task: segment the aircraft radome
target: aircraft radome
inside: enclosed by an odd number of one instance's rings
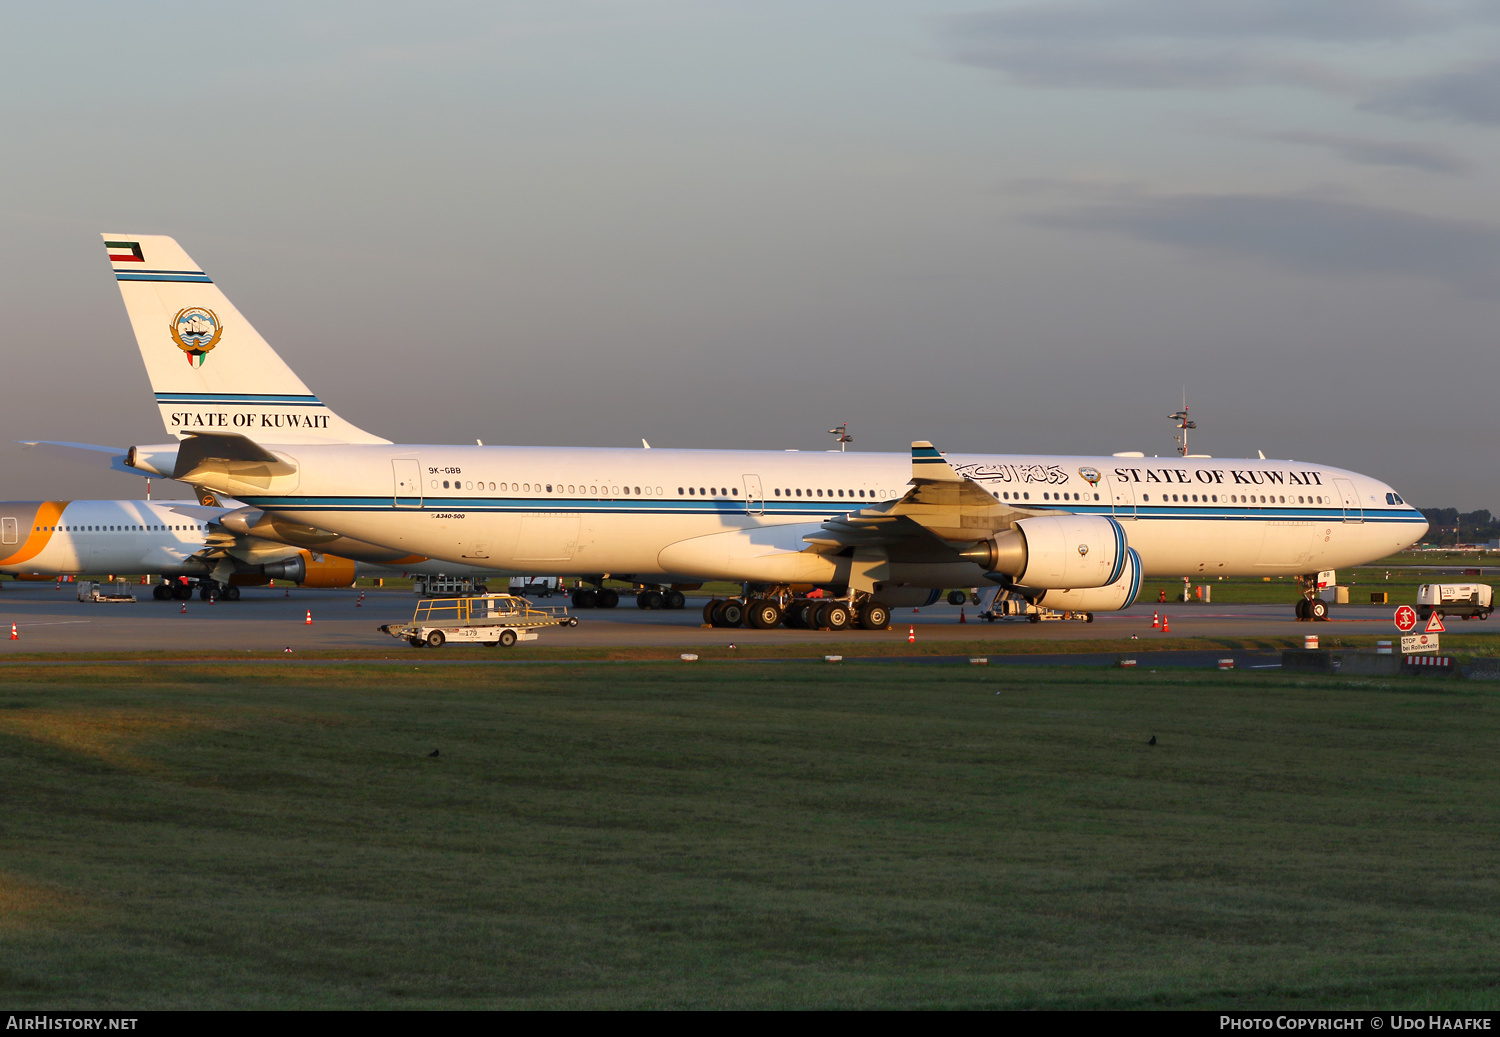
[[[1369,476],[1312,462],[1262,459],[1079,457],[1033,454],[944,454],[919,440],[908,454],[729,450],[613,449],[394,444],[350,424],[317,399],[173,238],[109,233],[104,240],[171,443],[130,447],[125,463],[136,470],[205,485],[285,520],[447,562],[576,576],[601,587],[605,575],[664,589],[714,578],[746,584],[748,600],[720,605],[715,621],[774,626],[794,603],[791,622],[884,627],[891,607],[926,603],[946,587],[992,586],[1012,589],[1046,607],[1088,612],[1124,609],[1135,600],[1143,577],[1294,576],[1300,580],[1299,615],[1327,608],[1314,592],[1316,572],[1364,563],[1402,549],[1425,533],[1427,521],[1388,485]],[[796,593],[815,585],[836,596],[811,615]]]

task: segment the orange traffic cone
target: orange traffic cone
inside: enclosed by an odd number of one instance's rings
[[[17,623],[13,622],[10,637],[11,641],[19,640]]]
[[[184,601],[182,605],[180,610],[181,614],[187,614],[188,610],[186,601]]]
[[[1163,615],[1161,625],[1161,629],[1164,634],[1170,633],[1169,620],[1167,616]]]
[[[965,610],[961,607],[960,618],[958,621],[961,624],[965,624],[966,622]]]
[[[288,599],[290,595],[289,591],[289,587],[288,586],[285,590],[284,597]]]
[[[1152,627],[1155,629],[1159,629],[1161,625],[1160,613],[1154,611],[1153,614]]]
[[[915,637],[914,626],[909,626],[908,643],[915,643],[916,638]]]
[[[312,619],[310,610],[306,611],[305,625],[312,625],[313,621]]]
[[[364,592],[362,591],[356,603],[356,607],[361,607],[365,596]]]

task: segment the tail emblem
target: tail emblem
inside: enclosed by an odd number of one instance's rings
[[[190,366],[202,366],[204,356],[215,347],[222,335],[223,328],[214,312],[205,308],[193,307],[180,310],[169,326],[172,337],[177,346],[185,352]]]

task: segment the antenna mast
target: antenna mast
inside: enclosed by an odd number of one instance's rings
[[[1168,416],[1176,423],[1176,428],[1180,431],[1174,437],[1178,445],[1176,450],[1180,456],[1187,456],[1187,431],[1196,428],[1196,422],[1189,420],[1189,408],[1186,402],[1185,386],[1183,392],[1183,404],[1181,410]]]

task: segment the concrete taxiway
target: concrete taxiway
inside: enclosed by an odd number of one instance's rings
[[[380,624],[409,620],[416,597],[405,591],[367,591],[361,606],[358,591],[248,588],[239,602],[206,603],[194,598],[183,615],[180,601],[153,601],[148,587],[136,604],[89,604],[77,602],[73,587],[5,582],[0,595],[0,655],[41,652],[195,651],[370,650],[415,651],[376,630]],[[843,644],[855,655],[859,645],[904,641],[912,627],[919,641],[985,641],[1002,653],[1009,642],[1042,640],[1071,641],[1139,637],[1144,650],[1163,635],[1151,627],[1152,612],[1165,612],[1174,636],[1203,637],[1394,635],[1391,606],[1337,606],[1329,623],[1297,623],[1290,603],[1271,605],[1140,604],[1120,613],[1097,614],[1094,622],[981,622],[972,606],[963,607],[967,623],[959,623],[960,608],[944,604],[917,610],[896,610],[889,632],[848,631],[840,632],[703,628],[700,598],[683,611],[641,611],[628,600],[617,609],[579,611],[580,626],[543,631],[540,640],[502,651],[521,659],[530,645],[593,647]],[[4,640],[15,623],[20,640]],[[1474,623],[1474,631],[1489,629],[1492,623]]]

